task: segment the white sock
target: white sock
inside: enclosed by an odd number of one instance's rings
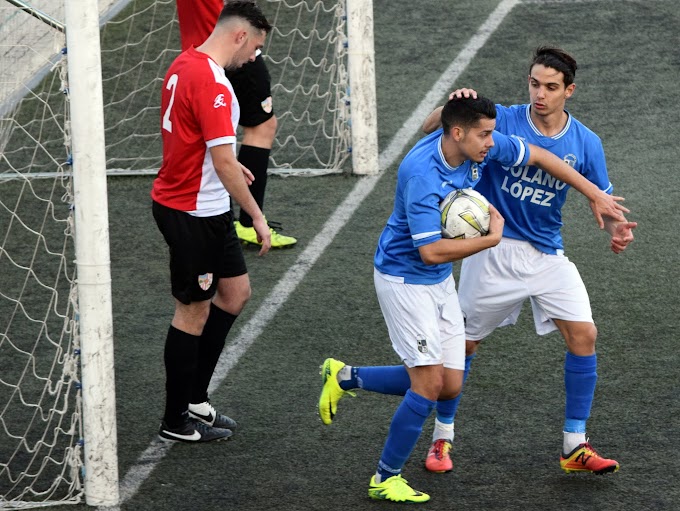
[[[339,370],[337,374],[337,378],[338,382],[351,379],[351,376],[352,366],[346,365]]]
[[[579,445],[586,442],[586,434],[584,433],[563,432],[563,453],[568,454]]]
[[[435,425],[433,433],[433,443],[439,439],[444,439],[453,442],[454,436],[454,423],[448,424],[443,423],[438,420],[435,420]]]

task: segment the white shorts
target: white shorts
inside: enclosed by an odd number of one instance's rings
[[[593,322],[589,298],[584,284],[576,267],[566,256],[546,254],[536,249],[528,242],[503,237],[499,245],[473,255],[463,260],[458,292],[466,324],[466,339],[476,341],[484,339],[496,328],[516,323],[525,299],[530,298],[536,331],[541,336],[557,329],[552,319],[582,322]]]
[[[465,335],[463,318],[455,287],[455,282],[452,276],[438,284],[430,285],[405,284],[402,279],[383,274],[374,269],[374,283],[381,309],[386,322],[392,346],[407,367],[434,365],[442,364],[449,369],[464,370],[465,358]]]

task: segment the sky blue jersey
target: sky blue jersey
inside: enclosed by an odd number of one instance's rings
[[[452,271],[452,263],[426,265],[421,259],[418,247],[438,241],[441,237],[441,217],[439,204],[452,190],[475,187],[483,173],[484,168],[491,159],[509,167],[524,166],[529,156],[528,146],[519,139],[493,132],[494,145],[483,162],[478,164],[469,160],[454,168],[447,163],[443,155],[441,144],[443,133],[441,128],[419,141],[404,158],[398,170],[394,208],[380,237],[374,260],[375,268],[382,273],[401,278],[408,284],[436,284],[448,277]]]
[[[509,166],[490,162],[476,189],[486,197],[499,211],[505,219],[504,236],[529,242],[537,249],[545,253],[554,254],[563,252],[563,242],[561,234],[562,218],[561,210],[566,200],[569,186],[554,178],[536,166],[515,165]],[[614,189],[608,178],[603,147],[598,136],[569,114],[565,129],[551,138],[541,134],[530,118],[530,105],[516,105],[509,107],[497,105],[496,130],[509,135],[514,135],[529,143],[545,148],[562,159],[605,192],[611,194]]]

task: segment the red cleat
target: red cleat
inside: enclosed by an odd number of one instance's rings
[[[434,442],[429,450],[425,463],[425,468],[429,471],[437,473],[442,473],[451,471],[453,467],[453,464],[449,453],[452,447],[452,443],[445,439],[439,439]]]
[[[560,466],[566,473],[577,472],[587,472],[599,475],[612,472],[619,471],[619,462],[601,457],[588,442],[579,445],[568,454],[562,454],[560,458]]]

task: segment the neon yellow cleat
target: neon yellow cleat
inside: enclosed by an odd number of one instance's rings
[[[272,226],[273,225],[279,228],[281,227],[273,222],[269,224],[272,243],[272,248],[280,248],[291,247],[297,243],[297,239],[293,237],[279,234]],[[245,227],[238,221],[234,221],[237,236],[242,242],[261,246],[261,243],[257,241],[257,233],[253,227]]]
[[[395,502],[420,503],[428,501],[430,497],[428,494],[418,491],[410,487],[405,479],[400,475],[390,477],[381,483],[375,483],[375,475],[371,479],[368,492],[369,497],[378,500],[387,500]]]
[[[319,401],[319,414],[323,423],[327,425],[331,424],[333,419],[337,412],[337,402],[346,394],[356,396],[354,392],[343,390],[340,386],[337,378],[338,372],[346,365],[342,362],[328,357],[320,367],[323,385]]]

